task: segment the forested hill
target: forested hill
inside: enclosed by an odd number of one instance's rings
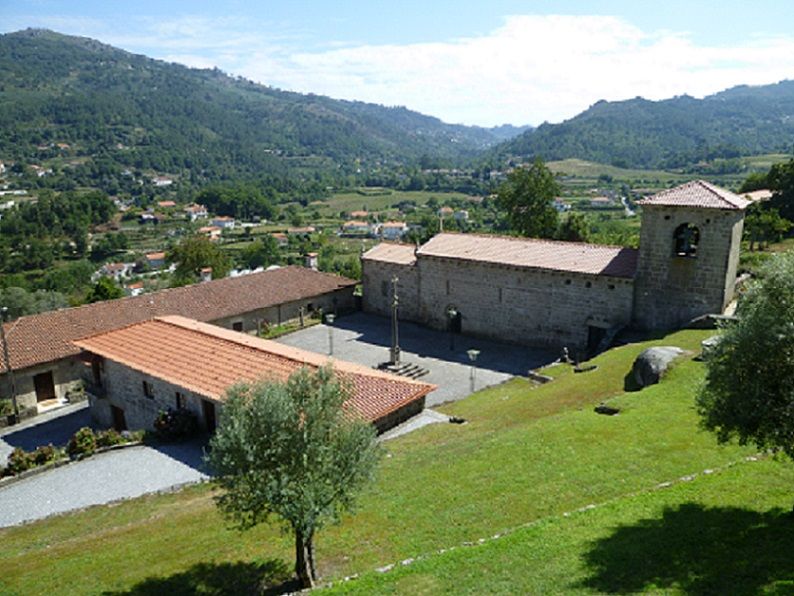
[[[772,152],[791,152],[794,144],[794,81],[784,81],[777,84],[762,86],[738,86],[699,100],[685,95],[662,101],[651,101],[640,98],[617,102],[600,101],[575,117],[559,124],[544,124],[493,149],[496,155],[539,156],[547,160],[575,158],[627,167],[648,168],[679,167],[706,159]]]
[[[218,70],[199,70],[136,55],[84,38],[66,36],[49,31],[31,29],[0,36],[0,160],[29,162],[43,146],[65,144],[74,156],[88,156],[103,169],[133,167],[173,173],[189,171],[191,176],[218,179],[266,173],[279,177],[296,165],[345,171],[378,161],[410,163],[423,157],[456,163],[523,130],[511,127],[490,129],[446,124],[439,120],[399,107],[394,108],[282,91],[226,75]]]

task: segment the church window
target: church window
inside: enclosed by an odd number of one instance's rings
[[[699,229],[692,224],[684,223],[676,228],[674,234],[674,255],[684,257],[696,257],[699,240]]]

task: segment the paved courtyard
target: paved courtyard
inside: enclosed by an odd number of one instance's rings
[[[466,352],[473,348],[481,351],[475,364],[475,390],[503,382],[516,375],[526,375],[527,371],[552,362],[558,355],[544,350],[457,335],[452,337],[447,333],[433,330],[410,323],[401,322],[399,328],[402,359],[419,365],[429,370],[429,374],[420,379],[438,385],[438,389],[428,396],[426,405],[431,407],[445,402],[458,400],[470,394],[470,381],[471,365]],[[388,360],[390,341],[390,319],[362,312],[337,318],[333,325],[334,357],[371,366]],[[317,352],[327,354],[329,349],[329,326],[317,325],[279,338],[279,342]]]

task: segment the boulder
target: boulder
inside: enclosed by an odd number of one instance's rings
[[[639,387],[645,387],[657,383],[667,370],[674,359],[684,353],[683,349],[673,346],[662,346],[649,348],[640,353],[634,362],[632,368],[632,373],[635,381]]]

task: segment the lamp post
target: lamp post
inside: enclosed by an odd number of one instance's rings
[[[391,333],[390,364],[395,365],[400,363],[400,351],[398,333],[398,307],[399,303],[398,290],[398,277],[394,276],[391,281],[392,285],[392,306]]]
[[[454,352],[454,333],[453,328],[454,322],[458,314],[457,310],[453,306],[448,307],[446,312],[448,319],[448,327],[450,335],[450,350]]]
[[[0,341],[2,341],[3,349],[4,363],[8,377],[11,391],[11,396],[14,413],[14,419],[15,423],[19,421],[19,411],[15,381],[13,371],[11,365],[7,339],[4,326],[7,316],[8,308],[4,306],[0,308]]]
[[[473,393],[475,389],[475,363],[480,351],[476,349],[468,349],[467,354],[471,363],[470,374],[470,393]]]
[[[332,313],[328,313],[325,318],[327,326],[328,324],[329,338],[329,356],[333,356],[333,329],[332,325],[333,325],[335,319],[335,315]]]

